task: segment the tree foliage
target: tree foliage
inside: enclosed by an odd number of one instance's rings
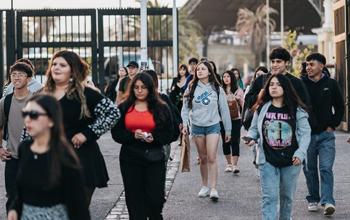
[[[266,23],[267,13],[271,14],[278,14],[277,10],[270,7],[268,8],[265,4],[261,4],[254,12],[246,8],[242,8],[238,10],[237,16],[237,20],[235,26],[236,29],[241,37],[243,37],[247,42],[251,50],[256,56],[256,60],[255,65],[257,66],[261,60],[262,53],[266,47],[266,27],[267,29]],[[270,16],[269,23],[269,28],[271,32],[276,28],[276,22]]]

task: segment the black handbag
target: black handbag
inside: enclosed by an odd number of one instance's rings
[[[165,161],[165,156],[164,152],[163,147],[159,148],[151,148],[146,150],[144,154],[144,158],[149,162],[156,162]]]
[[[254,114],[254,111],[251,110],[247,108],[244,112],[243,115],[242,123],[245,129],[248,130],[251,125]]]

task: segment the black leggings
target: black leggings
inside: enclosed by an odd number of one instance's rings
[[[221,123],[220,121],[221,129],[221,133],[223,140],[223,151],[224,155],[226,155],[239,156],[240,150],[239,151],[240,139],[241,121],[241,119],[236,119],[238,120],[231,120],[232,124],[231,136],[231,140],[227,143],[225,143],[225,132],[222,121]]]

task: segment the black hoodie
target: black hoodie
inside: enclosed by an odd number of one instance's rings
[[[309,121],[313,134],[320,133],[328,128],[326,127],[332,127],[333,129],[339,125],[342,119],[344,112],[344,103],[341,91],[337,81],[325,75],[323,75],[321,79],[316,82],[307,77],[303,77],[302,79],[307,89],[310,96],[310,101],[311,105],[309,111]]]

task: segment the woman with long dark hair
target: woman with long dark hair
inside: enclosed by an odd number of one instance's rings
[[[241,88],[242,89],[244,89],[244,85],[241,75],[240,70],[237,68],[232,68],[231,70],[234,74],[236,78],[237,84],[237,86]]]
[[[231,71],[227,71],[223,73],[222,80],[223,89],[224,89],[228,103],[230,111],[231,121],[232,122],[231,139],[229,143],[223,143],[223,150],[227,163],[225,170],[225,172],[232,172],[236,174],[240,172],[238,165],[238,160],[240,153],[239,147],[240,141],[241,119],[241,110],[244,104],[243,91],[242,89],[238,87],[234,73]],[[221,132],[223,139],[225,136],[224,129],[222,124]]]
[[[217,201],[219,197],[217,189],[217,178],[218,174],[217,157],[217,151],[220,134],[220,119],[222,119],[225,131],[225,136],[224,141],[227,142],[230,140],[231,132],[231,122],[228,105],[224,91],[221,87],[215,76],[210,63],[206,61],[202,61],[197,66],[194,77],[190,84],[188,89],[185,93],[183,107],[181,113],[184,125],[182,130],[183,134],[187,134],[188,132],[189,117],[191,117],[192,135],[196,145],[200,160],[200,169],[202,182],[202,186],[198,194],[201,198],[209,196],[213,201]]]
[[[256,162],[259,169],[262,194],[262,211],[263,219],[277,219],[278,206],[279,204],[279,219],[291,219],[293,201],[299,174],[301,169],[301,165],[305,158],[310,141],[311,135],[311,129],[308,120],[308,114],[305,106],[300,99],[290,81],[287,77],[281,74],[277,74],[270,77],[267,81],[262,95],[252,108],[256,109],[251,126],[245,138],[246,143],[251,146],[258,142],[258,157]]]
[[[188,85],[189,81],[188,75],[189,76],[190,75],[187,65],[183,64],[179,66],[178,74],[176,78],[174,78],[171,86],[171,90],[169,95],[170,99],[174,105],[178,108],[179,111],[181,111],[183,100],[183,95]]]
[[[139,73],[133,78],[129,87],[127,99],[118,106],[121,113],[121,118],[111,132],[114,140],[122,145],[119,157],[120,161],[120,166],[125,190],[126,202],[130,219],[143,219],[158,220],[163,219],[162,214],[163,205],[165,201],[165,176],[166,172],[165,157],[163,150],[163,145],[169,144],[173,135],[173,131],[172,120],[171,113],[166,103],[160,99],[159,94],[150,75],[146,73]]]
[[[128,76],[128,72],[126,67],[121,67],[118,72],[116,79],[112,80],[111,79],[106,87],[105,91],[105,95],[109,98],[115,103],[116,103],[116,100],[117,94],[121,80]]]
[[[17,177],[17,181],[18,195],[15,203],[8,214],[8,220],[15,220],[20,219],[25,220],[38,219],[42,220],[57,219],[63,220],[74,219],[90,219],[86,198],[84,193],[79,160],[72,147],[66,139],[63,128],[61,107],[55,98],[49,95],[35,95],[29,99],[22,112],[26,129],[31,136],[32,140],[22,142],[19,147],[19,169]]]
[[[97,139],[113,127],[119,117],[119,111],[112,101],[102,95],[98,92],[83,84],[89,72],[89,67],[75,52],[64,50],[54,54],[52,58],[46,74],[47,78],[43,91],[54,95],[61,105],[63,112],[63,119],[64,127],[67,139],[72,143],[80,160],[83,169],[85,194],[89,205],[95,188],[107,187],[107,182],[109,178],[104,159],[97,142]]]

